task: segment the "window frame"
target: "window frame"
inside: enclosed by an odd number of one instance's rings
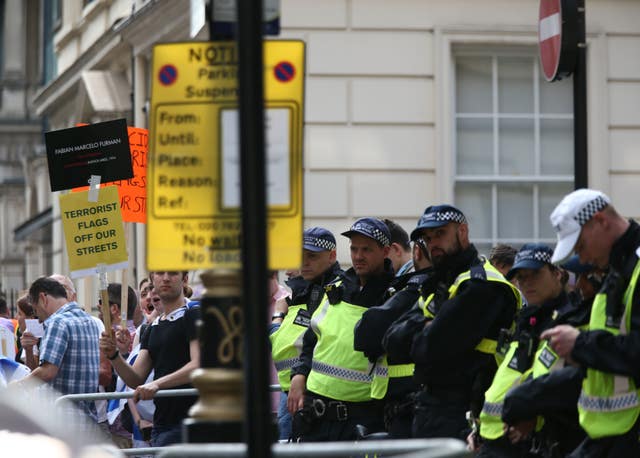
[[[454,49],[464,46],[491,47],[516,46],[538,47],[537,25],[534,20],[526,25],[498,28],[458,25],[436,26],[433,31],[435,52],[434,56],[435,142],[435,202],[455,202],[454,147],[456,131],[453,102],[455,93],[455,81],[453,77],[455,68]],[[587,32],[587,70],[588,124],[588,153],[589,187],[602,190],[611,194],[611,163],[609,122],[608,69],[603,63],[608,61],[608,48],[607,35],[599,31]],[[474,239],[473,221],[470,221],[470,237]]]
[[[451,99],[453,132],[452,137],[452,178],[454,190],[458,184],[489,184],[491,197],[490,207],[492,212],[490,220],[491,234],[487,237],[474,237],[475,243],[493,245],[499,242],[517,244],[532,242],[553,243],[554,239],[542,237],[540,231],[544,216],[540,214],[541,207],[540,196],[540,187],[552,183],[567,184],[571,189],[574,179],[574,174],[566,175],[561,174],[551,175],[542,174],[541,125],[544,120],[556,120],[573,121],[573,113],[549,114],[541,114],[540,99],[540,89],[541,77],[536,50],[530,46],[512,46],[506,45],[486,47],[470,46],[462,46],[452,47],[452,67],[451,71],[453,94]],[[490,121],[492,126],[492,153],[493,169],[491,174],[476,174],[470,175],[458,174],[456,167],[458,151],[457,146],[457,128],[459,119],[481,119]],[[456,75],[456,64],[459,58],[480,57],[490,59],[491,71],[491,112],[466,113],[457,111]],[[533,121],[534,145],[534,167],[533,174],[526,175],[500,174],[500,138],[499,125],[501,119],[524,119]],[[533,82],[533,113],[500,113],[499,100],[499,77],[498,66],[500,57],[526,57],[533,62],[530,82]],[[532,233],[530,237],[510,238],[499,237],[498,196],[499,186],[507,184],[522,184],[532,187]],[[573,153],[570,158],[573,162]]]

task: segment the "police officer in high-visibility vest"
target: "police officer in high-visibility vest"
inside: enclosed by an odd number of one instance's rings
[[[553,262],[561,262],[575,250],[581,262],[610,268],[602,287],[593,302],[588,331],[583,331],[568,325],[560,325],[543,333],[542,338],[547,338],[552,349],[561,357],[570,359],[587,370],[578,403],[580,425],[589,436],[568,456],[575,457],[630,457],[640,456],[638,437],[640,409],[639,389],[640,374],[640,288],[636,287],[640,273],[640,227],[635,221],[624,218],[613,207],[608,196],[598,190],[580,189],[565,196],[551,214],[550,220],[557,233],[558,241],[553,258]]]
[[[387,226],[377,218],[360,218],[343,235],[350,237],[350,252],[353,266],[336,281],[327,286],[325,297],[312,316],[310,329],[305,333],[300,361],[292,368],[292,376],[288,402],[289,411],[293,413],[293,436],[302,441],[352,440],[357,437],[356,426],[361,425],[371,432],[383,431],[384,427],[382,420],[382,402],[371,397],[371,382],[382,368],[370,362],[363,353],[354,350],[354,326],[367,308],[382,304],[387,296],[387,289],[394,277],[391,261],[387,259],[390,235]]]
[[[556,355],[551,354],[548,350],[543,350],[540,336],[543,331],[551,327],[559,316],[564,316],[567,310],[572,310],[576,308],[570,301],[565,289],[565,271],[551,263],[553,250],[542,243],[530,243],[522,246],[516,255],[514,264],[505,277],[509,280],[513,279],[524,295],[527,305],[518,315],[516,328],[507,352],[495,375],[491,385],[485,394],[485,399],[480,416],[480,436],[482,440],[478,457],[523,457],[530,448],[529,436],[535,425],[535,417],[525,425],[529,428],[513,445],[505,433],[501,416],[503,402],[507,392],[522,383],[531,373],[536,357],[543,357],[546,363],[562,367]]]
[[[303,259],[299,275],[290,279],[285,283],[292,289],[292,295],[277,304],[270,329],[270,336],[272,351],[272,359],[277,371],[279,384],[283,393],[284,412],[278,411],[279,418],[280,440],[288,440],[291,434],[290,417],[286,407],[286,398],[290,387],[291,367],[298,362],[302,346],[303,336],[309,326],[311,316],[319,305],[324,295],[324,287],[343,273],[336,259],[336,241],[334,235],[327,229],[320,227],[312,227],[304,231],[303,238]],[[288,422],[280,422],[280,416],[289,416]]]
[[[364,352],[370,361],[387,367],[387,373],[373,379],[371,396],[375,399],[384,399],[384,424],[390,438],[410,438],[415,406],[415,392],[419,389],[413,380],[414,365],[407,352],[387,352],[383,346],[384,337],[390,325],[410,309],[418,299],[421,285],[432,271],[431,264],[425,249],[416,245],[413,249],[411,271],[396,277],[392,285],[392,295],[383,305],[372,307],[365,311],[355,329],[354,349]],[[391,230],[393,250],[394,232],[402,234],[397,243],[402,246],[410,245],[408,234],[400,227],[390,225],[389,220],[384,220]]]
[[[535,423],[537,427],[533,439],[533,448],[539,451],[540,456],[555,458],[568,455],[585,437],[585,432],[580,428],[577,407],[584,371],[579,367],[571,365],[554,353],[545,340],[540,347],[534,358],[530,377],[520,385],[510,390],[505,397],[502,412],[502,420],[508,426],[508,437],[515,441],[527,436]],[[563,269],[573,272],[576,276],[574,291],[569,293],[570,300],[568,304],[555,312],[554,324],[568,324],[582,329],[588,326],[592,303],[597,292],[602,285],[603,271],[596,267],[579,263],[577,255],[562,265]]]
[[[458,209],[450,205],[428,206],[411,239],[422,239],[429,251],[434,267],[434,275],[438,282],[436,293],[427,298],[425,310],[434,317],[414,338],[411,352],[417,381],[423,386],[418,396],[413,426],[413,436],[418,438],[451,437],[465,440],[470,430],[466,417],[469,410],[474,416],[479,414],[485,391],[489,386],[496,370],[496,347],[501,329],[511,327],[521,301],[519,292],[485,259],[480,257],[475,247],[469,240],[469,229],[465,215]]]

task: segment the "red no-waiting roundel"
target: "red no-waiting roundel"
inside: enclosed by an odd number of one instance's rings
[[[286,61],[281,61],[275,65],[274,70],[274,75],[277,80],[281,82],[288,82],[294,79],[296,73],[294,65],[290,62]]]
[[[538,30],[539,52],[542,71],[547,81],[558,80],[570,75],[574,69],[577,43],[577,9],[576,0],[540,0]]]
[[[160,69],[158,73],[158,79],[161,84],[165,86],[169,86],[175,83],[178,76],[178,70],[174,65],[168,64],[167,65],[163,65]]]

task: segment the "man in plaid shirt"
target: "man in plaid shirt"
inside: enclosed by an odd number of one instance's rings
[[[56,280],[46,277],[41,277],[32,283],[29,289],[29,297],[39,319],[44,325],[45,329],[40,348],[40,365],[25,379],[34,382],[45,382],[62,394],[93,393],[97,391],[99,374],[99,350],[98,343],[100,332],[96,323],[76,302],[69,302],[63,285]],[[95,420],[94,402],[80,402],[78,406]]]

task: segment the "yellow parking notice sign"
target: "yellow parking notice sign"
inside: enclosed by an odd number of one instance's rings
[[[89,191],[83,191],[59,196],[61,218],[67,247],[71,276],[75,278],[92,275],[101,272],[123,269],[128,266],[128,258],[118,190],[116,186],[107,186],[99,190],[97,202],[89,202]]]
[[[239,268],[241,231],[240,210],[240,138],[238,112],[238,54],[235,42],[192,42],[155,45],[153,56],[147,195],[147,266],[148,270],[191,270],[211,268]],[[264,41],[265,134],[268,217],[268,269],[296,268],[301,264],[302,248],[302,146],[304,79],[304,43],[300,41],[274,41]]]

